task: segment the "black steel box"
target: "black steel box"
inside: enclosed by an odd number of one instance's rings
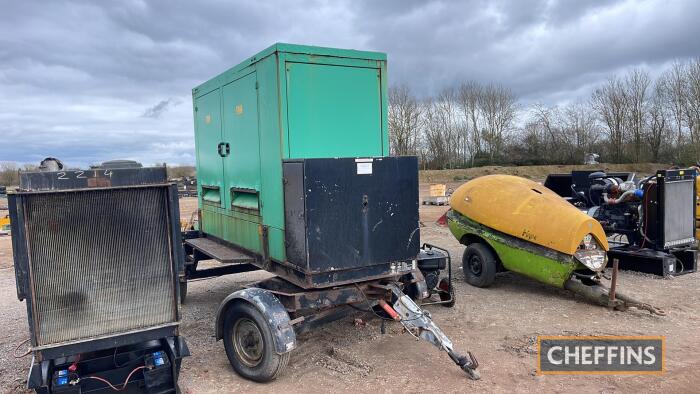
[[[417,157],[383,157],[379,158],[328,158],[289,160],[283,163],[284,182],[286,255],[288,262],[307,275],[333,274],[325,277],[328,282],[348,281],[392,274],[387,264],[412,261],[419,253],[418,178]]]

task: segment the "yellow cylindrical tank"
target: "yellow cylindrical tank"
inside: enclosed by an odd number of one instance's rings
[[[528,179],[507,175],[490,175],[477,178],[462,185],[451,195],[450,204],[453,209],[474,221],[493,229],[566,254],[574,254],[585,236],[590,233],[605,250],[609,249],[607,239],[600,223],[579,210],[555,193],[541,185]]]

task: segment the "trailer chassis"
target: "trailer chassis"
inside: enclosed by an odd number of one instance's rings
[[[248,379],[261,382],[272,381],[283,371],[289,359],[289,355],[297,346],[296,335],[345,316],[353,309],[374,313],[380,318],[399,322],[410,335],[428,342],[446,353],[471,379],[479,379],[478,363],[471,351],[464,355],[456,351],[453,344],[447,336],[433,321],[429,312],[419,306],[415,300],[426,300],[426,305],[435,304],[454,305],[454,293],[452,289],[451,260],[446,250],[427,244],[422,249],[445,254],[449,274],[436,289],[428,289],[425,279],[416,264],[408,270],[389,277],[375,278],[324,288],[304,288],[282,276],[276,276],[247,285],[244,289],[233,292],[222,301],[217,312],[215,334],[216,340],[223,340],[229,361],[238,374]],[[234,257],[240,250],[225,251],[234,247],[221,243],[206,243],[199,241],[185,241],[186,258],[190,267],[180,282],[186,284],[189,279],[256,270],[265,267],[256,256],[250,256],[250,260],[239,259],[236,263],[220,257]],[[223,266],[197,271],[198,260],[218,258]],[[441,301],[430,301],[431,296],[438,294]]]

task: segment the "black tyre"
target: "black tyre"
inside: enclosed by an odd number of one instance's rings
[[[466,281],[473,286],[482,288],[490,286],[493,282],[497,271],[497,259],[493,252],[485,245],[480,243],[473,243],[468,246],[464,252],[463,257],[463,270]]]
[[[228,309],[224,324],[224,346],[230,363],[236,372],[244,378],[259,382],[268,382],[277,378],[287,365],[290,356],[289,352],[280,355],[275,352],[272,332],[261,312],[253,305],[246,303],[238,303]]]

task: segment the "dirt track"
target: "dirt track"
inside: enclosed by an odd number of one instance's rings
[[[361,314],[332,323],[317,331],[301,335],[287,369],[277,381],[269,384],[257,384],[238,378],[229,365],[222,344],[213,339],[213,317],[219,302],[228,294],[248,282],[263,278],[267,274],[259,273],[223,277],[191,283],[187,303],[183,308],[182,331],[193,355],[184,361],[180,382],[184,393],[240,392],[333,392],[464,392],[473,390],[493,392],[532,392],[541,390],[563,392],[696,392],[700,379],[697,372],[700,366],[700,284],[697,273],[666,280],[627,272],[621,274],[619,290],[668,310],[668,317],[656,317],[639,311],[615,312],[579,301],[571,295],[512,274],[501,274],[490,289],[477,289],[465,283],[459,270],[462,248],[445,228],[436,226],[433,221],[447,209],[443,207],[422,206],[421,217],[426,226],[421,229],[422,241],[448,247],[455,259],[457,304],[453,309],[436,306],[428,307],[439,326],[451,337],[457,349],[474,351],[481,365],[482,381],[471,381],[442,353],[402,332],[398,324],[389,324],[386,335],[381,335],[378,320]],[[536,376],[536,335],[604,334],[625,335],[667,335],[666,363],[667,373],[663,376]],[[0,323],[5,329],[0,341],[0,392],[18,392],[24,386],[29,357],[16,360],[10,355],[14,347],[28,336],[25,305],[16,299],[9,237],[0,237]],[[367,320],[367,326],[355,326],[352,321],[356,316]],[[190,199],[182,204],[183,212],[194,208]]]

